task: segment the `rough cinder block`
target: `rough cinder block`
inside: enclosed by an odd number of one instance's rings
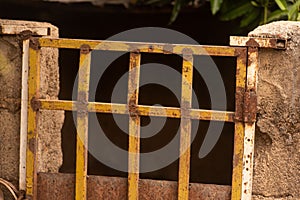
[[[21,93],[22,49],[22,40],[30,31],[32,35],[47,37],[58,37],[58,28],[48,23],[7,20],[0,20],[0,177],[4,178],[12,182],[18,187],[19,171],[19,153],[20,131],[20,115]],[[39,127],[39,131],[40,139],[38,143],[38,171],[47,172],[57,172],[62,162],[61,139],[61,130],[64,118],[64,113],[60,111],[42,111],[40,116]],[[59,77],[58,54],[58,49],[44,48],[41,52],[41,88],[40,92],[43,98],[50,99],[57,99],[59,91]]]
[[[280,199],[284,200],[291,199],[300,199],[300,103],[300,22],[292,22],[280,21],[261,26],[249,33],[249,36],[262,37],[276,37],[288,39],[288,46],[286,50],[263,49],[259,50],[258,93],[258,115],[255,145],[255,155],[253,191],[253,199],[264,199],[268,200],[275,199]]]

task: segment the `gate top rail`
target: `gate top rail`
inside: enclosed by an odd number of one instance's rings
[[[32,48],[44,47],[63,48],[77,49],[81,49],[83,44],[90,49],[88,50],[122,51],[130,52],[149,53],[175,54],[203,55],[220,56],[228,56],[233,57],[239,55],[241,50],[245,48],[243,47],[217,46],[205,45],[179,44],[160,43],[142,42],[111,41],[103,40],[94,40],[72,39],[50,38],[34,38],[32,41]]]

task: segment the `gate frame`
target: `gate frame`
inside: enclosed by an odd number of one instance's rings
[[[224,121],[235,123],[231,200],[241,199],[246,200],[251,200],[254,145],[254,139],[257,99],[256,95],[257,83],[258,53],[258,48],[262,47],[282,49],[286,48],[286,40],[268,38],[230,37],[230,46],[187,45],[154,43],[102,41],[48,38],[32,38],[29,43],[29,63],[28,118],[26,182],[27,198],[37,199],[37,142],[38,138],[37,125],[40,109],[51,110],[77,111],[77,139],[75,200],[86,200],[87,156],[88,112],[116,113],[129,115],[129,151],[128,200],[138,200],[139,164],[140,116],[159,116],[179,118],[186,123],[181,124],[178,194],[178,199],[187,200],[189,193],[190,142],[191,119]],[[237,58],[236,71],[236,92],[235,97],[236,101],[235,112],[195,109],[191,109],[191,98],[193,75],[193,55],[228,56]],[[183,58],[182,85],[181,107],[177,108],[171,107],[161,107],[138,105],[139,72],[141,53],[183,54]],[[94,102],[88,102],[90,64],[92,50],[122,51],[130,52],[130,57],[128,91],[128,99],[127,104],[118,104]],[[39,92],[40,82],[40,49],[43,47],[80,49],[80,57],[78,95],[77,101],[53,100],[40,99]]]

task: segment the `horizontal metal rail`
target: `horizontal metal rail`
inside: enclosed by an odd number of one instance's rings
[[[203,45],[174,44],[162,43],[156,43],[134,42],[110,41],[101,41],[70,39],[59,39],[39,38],[36,44],[40,47],[66,48],[73,49],[80,49],[83,44],[90,46],[90,50],[120,51],[130,52],[151,53],[174,54],[185,54],[187,51],[193,55],[199,55],[222,56],[228,56],[233,57],[239,55],[239,49],[244,49],[241,47],[215,46]]]
[[[231,111],[203,110],[205,109],[193,109],[191,108],[185,113],[186,117],[193,119],[204,120],[224,121],[229,122],[234,122],[234,118],[235,112]],[[159,117],[180,118],[182,117],[180,108],[172,107],[153,106],[141,105],[136,105],[136,110],[140,116],[152,116]],[[56,110],[75,111],[82,110],[82,104],[75,102],[71,101],[55,100],[49,100],[39,99],[34,102],[39,106],[35,107],[42,110]],[[107,103],[91,102],[87,102],[87,111],[90,112],[104,113],[123,114],[130,114],[129,109],[127,104]]]

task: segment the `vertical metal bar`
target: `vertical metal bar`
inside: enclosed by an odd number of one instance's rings
[[[22,66],[22,76],[21,97],[21,101],[20,132],[20,153],[19,174],[19,190],[21,190],[25,191],[26,189],[26,155],[27,131],[28,127],[27,123],[28,115],[28,75],[29,53],[29,39],[23,41],[23,45]]]
[[[76,171],[75,200],[87,200],[87,173],[88,139],[88,113],[87,109],[89,94],[89,82],[90,72],[91,52],[87,46],[83,45],[80,52],[80,63],[78,75],[78,96],[77,98],[80,109],[78,109],[77,114],[77,135],[76,158]]]
[[[193,56],[189,54],[190,55],[183,55],[182,79],[181,109],[181,113],[182,117],[181,116],[180,137],[180,154],[179,163],[178,198],[180,200],[188,200],[189,196],[189,184],[190,162],[190,154],[191,132],[191,119],[187,118],[188,111],[191,107],[192,103],[192,91],[193,69]]]
[[[129,141],[128,164],[128,200],[138,200],[139,193],[138,189],[139,183],[139,168],[140,138],[140,117],[137,112],[136,107],[138,103],[139,87],[140,69],[140,65],[141,55],[137,53],[131,53],[130,56],[129,74],[128,83],[128,107],[130,115],[129,122]]]
[[[38,111],[34,106],[34,101],[39,98],[40,76],[40,51],[39,47],[30,44],[29,55],[30,55],[29,62],[30,69],[29,73],[29,77],[28,84],[29,82],[28,95],[28,127],[27,140],[26,163],[26,190],[27,198],[37,200],[37,173],[36,169],[38,136],[37,127],[38,119],[39,115]]]
[[[243,158],[244,144],[243,146],[244,131],[243,114],[243,106],[245,87],[246,71],[247,53],[246,48],[239,52],[237,59],[236,74],[236,86],[235,113],[236,117],[234,133],[234,151],[233,160],[232,183],[232,200],[240,200],[242,191],[242,176],[243,162]]]
[[[243,144],[244,142],[244,155],[243,153],[244,162],[242,182],[242,200],[251,200],[252,188],[253,166],[254,147],[255,127],[255,121],[249,121],[248,119],[245,123],[245,134]],[[246,89],[248,94],[246,98],[250,98],[250,94],[254,96],[254,99],[244,99],[251,104],[254,104],[254,106],[245,105],[254,109],[248,111],[252,113],[246,113],[251,115],[256,116],[256,99],[257,81],[258,59],[258,48],[252,47],[248,47],[248,55],[247,78],[247,82]]]

